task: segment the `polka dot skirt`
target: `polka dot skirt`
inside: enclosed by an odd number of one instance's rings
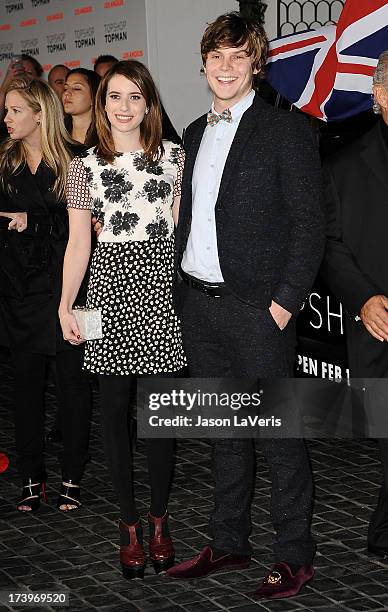
[[[125,375],[132,374],[152,374],[172,372],[181,369],[186,363],[183,351],[179,321],[173,310],[171,292],[173,268],[173,236],[165,239],[151,239],[147,241],[133,241],[121,243],[100,242],[93,255],[87,302],[87,307],[100,309],[102,314],[103,336],[101,340],[87,341],[86,346],[84,367],[92,373]]]

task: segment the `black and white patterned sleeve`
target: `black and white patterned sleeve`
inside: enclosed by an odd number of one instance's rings
[[[86,209],[91,210],[92,206],[92,199],[87,182],[87,178],[84,164],[79,157],[75,157],[71,162],[69,166],[69,170],[66,183],[66,192],[67,208]]]
[[[185,153],[183,148],[179,146],[179,150],[177,156],[177,175],[174,183],[173,190],[173,198],[181,195],[181,191],[183,171],[185,159]]]

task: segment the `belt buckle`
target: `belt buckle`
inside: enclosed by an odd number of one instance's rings
[[[209,296],[215,298],[219,298],[223,296],[221,294],[213,293],[213,291],[217,292],[217,287],[211,286],[208,287],[204,286],[205,290],[205,291]]]
[[[209,297],[211,297],[212,296],[211,291],[205,284],[198,283],[197,285],[198,289],[199,289]]]

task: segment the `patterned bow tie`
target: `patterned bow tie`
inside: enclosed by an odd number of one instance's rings
[[[230,110],[229,109],[225,109],[221,114],[217,114],[211,111],[208,113],[207,118],[207,123],[211,126],[212,126],[216,125],[219,121],[223,120],[229,123],[232,122],[232,115]]]

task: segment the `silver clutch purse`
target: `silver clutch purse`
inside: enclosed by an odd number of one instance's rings
[[[82,307],[75,307],[73,310],[73,314],[76,320],[81,336],[85,340],[94,340],[103,338],[101,311],[97,309]]]

